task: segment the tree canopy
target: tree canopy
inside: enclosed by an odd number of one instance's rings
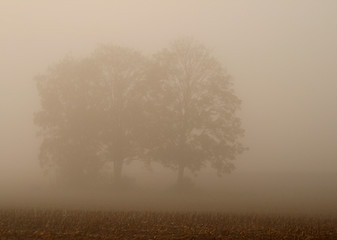
[[[190,39],[182,39],[174,42],[170,47],[159,52],[154,58],[154,73],[151,80],[157,82],[152,85],[157,87],[156,102],[158,107],[158,126],[156,132],[159,133],[160,145],[158,152],[157,159],[166,166],[178,169],[178,181],[182,181],[185,168],[196,171],[208,163],[217,170],[219,175],[231,171],[234,167],[232,160],[245,149],[239,141],[244,132],[236,113],[240,106],[240,101],[234,94],[230,77],[220,63],[214,58],[206,47]]]
[[[40,128],[40,133],[43,139],[40,151],[40,160],[42,167],[53,167],[65,177],[78,181],[83,181],[84,176],[96,176],[99,169],[103,164],[102,160],[98,158],[96,150],[99,144],[99,127],[101,123],[100,113],[95,95],[95,92],[101,92],[101,87],[96,81],[99,75],[99,73],[93,64],[87,60],[78,61],[70,58],[67,58],[56,65],[50,68],[46,74],[37,76],[37,85],[40,96],[42,110],[35,115],[35,122]]]
[[[145,161],[152,160],[157,161],[167,167],[178,170],[178,182],[183,183],[185,168],[196,172],[208,164],[216,169],[219,175],[225,172],[230,172],[234,167],[233,160],[245,149],[239,140],[244,134],[239,118],[235,115],[241,103],[234,93],[231,79],[221,64],[206,47],[190,39],[182,39],[174,42],[167,48],[160,51],[151,58],[147,58],[135,50],[114,46],[101,46],[88,57],[80,60],[68,58],[53,66],[44,74],[37,76],[37,85],[41,101],[41,110],[35,115],[35,122],[40,128],[40,133],[43,139],[40,151],[40,160],[42,167],[55,169],[63,175],[81,182],[85,179],[89,182],[97,177],[108,161],[113,163],[115,181],[121,180],[123,164],[134,159]]]
[[[110,161],[114,163],[114,174],[116,181],[120,179],[124,161],[132,159],[135,154],[135,138],[132,134],[137,125],[136,119],[140,96],[136,90],[138,82],[143,80],[146,58],[137,52],[129,49],[115,46],[103,46],[95,51],[90,57],[79,61],[68,58],[50,69],[46,74],[37,77],[37,83],[41,101],[42,110],[36,114],[35,121],[40,128],[43,138],[40,154],[40,159],[42,166],[52,166],[56,167],[70,177],[74,177],[80,180],[89,174],[96,175],[106,162]]]

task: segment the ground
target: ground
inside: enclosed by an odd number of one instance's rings
[[[182,212],[140,212],[132,211],[128,212],[102,211],[64,210],[15,210],[0,210],[0,240],[23,239],[23,240],[38,239],[140,239],[200,239],[204,240],[211,239],[322,239],[337,239],[337,217],[321,216],[292,216],[270,215],[247,215],[239,214]]]

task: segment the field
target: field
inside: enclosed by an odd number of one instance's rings
[[[21,239],[25,240],[34,239],[200,239],[204,240],[211,239],[325,239],[337,239],[337,217],[315,217],[268,215],[242,215],[211,213],[175,212],[177,213],[159,212],[129,212],[62,210],[1,210],[0,215],[0,239]]]

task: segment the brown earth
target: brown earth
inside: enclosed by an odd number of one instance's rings
[[[204,240],[211,239],[321,239],[337,239],[337,217],[290,216],[272,215],[236,215],[232,214],[179,212],[175,213],[155,212],[130,212],[63,210],[1,210],[0,215],[0,240],[5,240],[55,239],[168,239],[200,239]]]

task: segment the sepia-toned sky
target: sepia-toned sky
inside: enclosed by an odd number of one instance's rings
[[[213,0],[209,1],[193,0],[127,0],[95,1],[1,0],[0,5],[0,180],[4,181],[27,174],[33,175],[41,173],[37,159],[39,143],[33,121],[33,113],[39,110],[39,101],[33,77],[68,54],[77,57],[85,56],[101,44],[112,43],[137,49],[146,54],[151,54],[164,47],[177,38],[187,36],[192,37],[208,46],[222,62],[233,78],[235,91],[242,101],[241,119],[247,134],[243,140],[250,150],[236,160],[237,172],[332,172],[337,173],[337,0],[284,0],[280,1],[258,0]]]

